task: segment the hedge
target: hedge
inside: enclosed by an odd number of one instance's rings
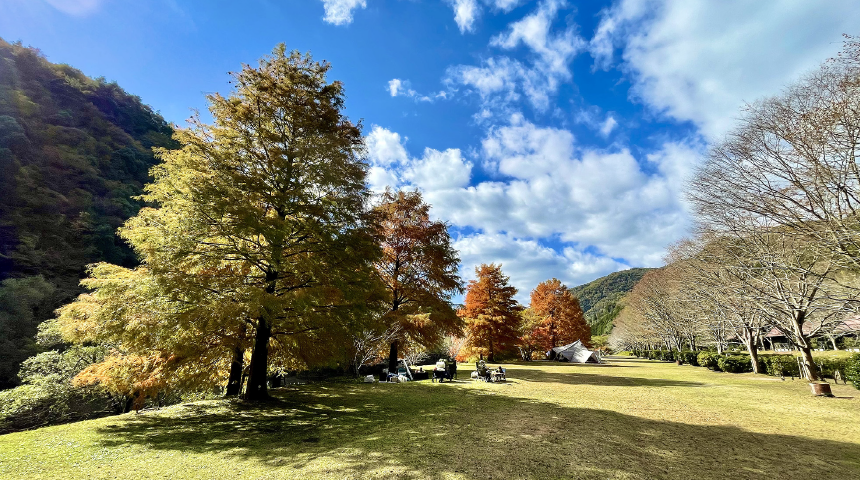
[[[781,376],[800,377],[799,367],[798,366],[796,356],[788,354],[775,354],[771,355],[759,355],[759,363],[762,367],[763,373],[773,376]]]
[[[846,380],[851,382],[855,388],[860,389],[860,354],[856,354],[848,358],[845,362],[845,370],[844,372]]]
[[[691,351],[683,351],[677,353],[676,357],[678,361],[683,364],[688,364],[694,366],[699,366],[698,360],[698,356],[699,352]]]
[[[744,373],[753,371],[751,361],[749,356],[739,355],[730,355],[728,356],[722,356],[717,359],[717,363],[720,370],[730,373]]]
[[[710,351],[695,352],[691,351],[647,350],[633,350],[632,354],[638,357],[664,361],[677,361],[695,366],[701,366],[716,371],[723,371],[731,373],[738,373],[753,372],[749,354],[741,352],[734,352],[723,355]],[[850,382],[855,388],[860,389],[860,354],[856,354],[848,358],[835,358],[821,357],[814,359],[822,377],[834,378],[837,371],[841,373],[845,381]],[[770,376],[781,376],[800,377],[797,356],[790,354],[760,354],[758,358],[759,371]]]
[[[715,352],[710,352],[706,351],[704,352],[700,352],[697,357],[697,361],[700,366],[716,371],[720,371],[720,366],[719,368],[718,362],[720,355]]]

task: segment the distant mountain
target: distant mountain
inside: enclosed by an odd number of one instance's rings
[[[51,63],[36,49],[0,40],[0,388],[14,385],[19,363],[37,350],[33,340],[37,324],[53,315],[53,310],[81,293],[79,282],[88,263],[104,261],[132,267],[137,261],[134,253],[114,232],[141,208],[142,202],[132,197],[142,194],[142,186],[149,181],[149,169],[158,162],[151,147],[175,148],[172,127],[157,113],[114,83],[88,77],[78,70],[67,65]]]
[[[635,268],[613,273],[590,282],[570,289],[571,293],[578,298],[587,321],[591,326],[593,335],[604,335],[609,333],[612,328],[614,318],[620,313],[622,307],[620,301],[626,293],[630,292],[638,281],[651,269],[647,268]]]

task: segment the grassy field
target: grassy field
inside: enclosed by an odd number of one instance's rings
[[[832,387],[837,398],[813,398],[805,382],[744,374],[715,373],[702,368],[618,357],[606,365],[573,365],[542,362],[508,365],[508,384],[475,383],[467,380],[451,383],[362,384],[350,382],[325,382],[274,391],[278,399],[260,407],[229,401],[210,401],[0,436],[0,478],[391,478],[477,479],[492,478],[688,478],[705,479],[774,478],[786,479],[860,479],[860,391],[841,385]]]

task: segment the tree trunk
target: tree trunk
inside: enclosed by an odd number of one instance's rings
[[[758,346],[754,337],[750,339],[745,341],[748,352],[750,355],[751,364],[752,364],[753,373],[758,374],[760,373],[759,369],[758,358]]]
[[[234,349],[226,392],[226,396],[236,396],[240,395],[242,387],[242,376],[244,368],[244,349],[237,345]]]
[[[388,367],[389,374],[397,374],[398,356],[398,340],[396,339],[390,344],[390,349]]]
[[[838,350],[836,342],[836,338],[832,336],[828,337],[831,342],[834,351]]]
[[[812,356],[811,348],[807,346],[805,347],[800,347],[800,351],[802,352],[802,358],[807,367],[809,374],[808,380],[813,381],[820,381],[820,376],[817,367]]]
[[[253,349],[249,368],[250,372],[244,399],[251,401],[256,401],[268,399],[267,382],[268,350],[268,345],[271,335],[271,326],[265,316],[261,316],[258,321]]]
[[[494,352],[492,339],[489,343],[489,349],[487,359],[488,362],[495,362],[494,357]]]
[[[131,410],[136,394],[134,393],[131,395],[126,397],[124,402],[123,404],[122,413],[129,413]]]

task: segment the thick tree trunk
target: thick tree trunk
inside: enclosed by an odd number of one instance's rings
[[[489,349],[487,359],[488,362],[495,362],[494,358],[494,354],[493,343],[491,340],[489,343]]]
[[[831,342],[834,352],[836,350],[838,350],[836,342],[836,338],[832,336],[828,337]]]
[[[760,373],[759,369],[758,358],[758,346],[754,337],[751,339],[745,339],[745,342],[748,352],[750,355],[751,364],[752,364],[753,373],[758,374]]]
[[[806,346],[807,347],[799,347],[802,354],[803,362],[805,363],[808,370],[809,376],[808,380],[812,381],[816,381],[820,380],[820,376],[816,365],[813,358],[810,347]]]
[[[226,396],[237,396],[241,394],[244,365],[244,349],[237,345],[234,349],[230,372],[226,392]]]
[[[389,374],[396,374],[398,366],[398,340],[396,339],[390,344],[390,349],[388,367]]]
[[[267,382],[268,350],[268,344],[271,337],[271,327],[264,315],[258,321],[253,349],[250,364],[250,372],[244,399],[251,401],[256,401],[268,399]]]

